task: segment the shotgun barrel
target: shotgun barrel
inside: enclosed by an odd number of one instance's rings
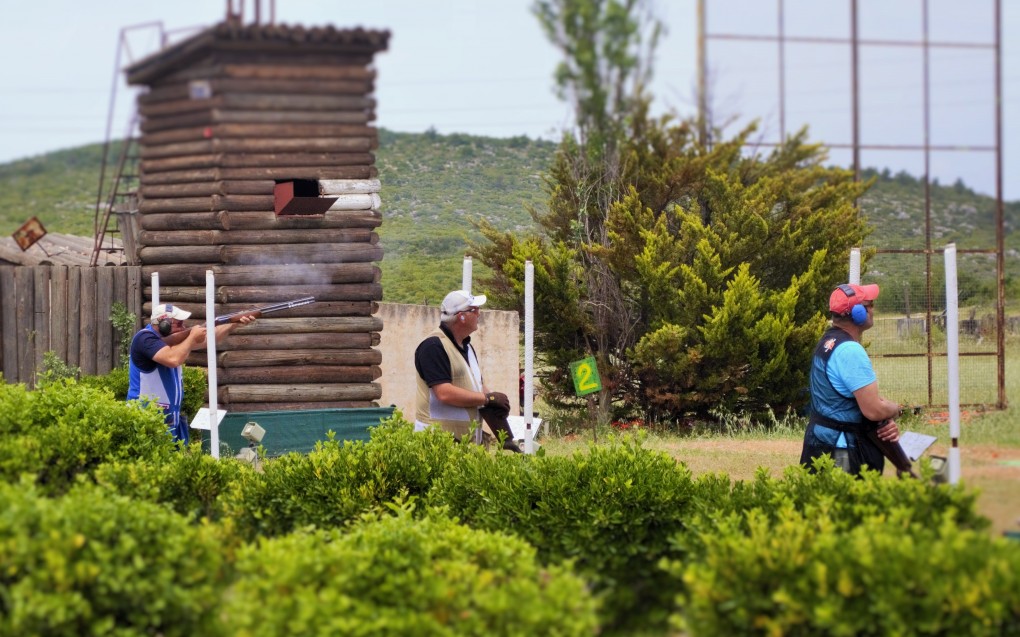
[[[250,309],[214,317],[214,325],[220,325],[231,323],[239,323],[241,319],[246,316],[258,318],[265,314],[310,304],[315,302],[315,297],[310,296],[280,303]],[[195,325],[163,337],[163,341],[169,345],[176,345],[183,341]]]
[[[316,298],[309,296],[281,303],[264,306],[232,313],[215,317],[214,324],[219,325],[239,322],[242,317],[249,316],[257,318],[263,315],[314,303]]]

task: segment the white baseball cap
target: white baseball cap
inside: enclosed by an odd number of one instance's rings
[[[160,304],[154,308],[150,321],[153,325],[161,320],[168,319],[183,320],[187,319],[191,316],[191,312],[186,311],[179,307],[171,304]]]
[[[446,320],[459,312],[465,311],[472,307],[479,307],[485,304],[486,300],[486,296],[482,295],[474,296],[464,290],[457,290],[449,293],[444,299],[441,305],[442,320]]]

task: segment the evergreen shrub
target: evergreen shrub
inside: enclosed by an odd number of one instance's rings
[[[167,432],[162,413],[154,406],[146,407],[117,400],[107,391],[65,379],[43,385],[31,392],[22,385],[0,384],[0,479],[8,482],[17,481],[21,474],[29,473],[46,494],[63,493],[79,475],[90,476],[93,470],[105,461],[165,457],[176,447]]]
[[[179,514],[200,519],[219,520],[223,518],[227,509],[226,502],[233,498],[243,475],[255,471],[251,465],[231,458],[216,459],[199,451],[197,445],[159,460],[116,461],[101,465],[95,472],[96,482],[121,494],[137,499],[166,505]]]
[[[0,635],[43,635],[76,637],[82,635],[114,635],[121,637],[150,635],[181,636],[222,634],[216,624],[217,606],[229,573],[212,526],[196,525],[162,507],[106,493],[94,486],[79,485],[60,498],[46,498],[28,482],[0,486]]]
[[[831,458],[826,456],[816,461],[817,473],[812,473],[802,466],[789,466],[781,478],[775,478],[761,468],[752,481],[731,483],[726,476],[704,476],[697,481],[698,500],[706,517],[721,518],[728,514],[757,509],[774,521],[788,505],[802,511],[811,507],[824,507],[834,523],[842,529],[851,528],[872,517],[887,517],[893,510],[906,517],[909,522],[925,523],[949,515],[958,527],[985,531],[991,522],[976,512],[977,493],[963,488],[916,479],[889,480],[872,471],[866,471],[858,479],[835,467]]]
[[[474,528],[513,533],[533,544],[544,564],[573,559],[576,571],[588,580],[600,598],[603,630],[628,634],[636,630],[663,629],[679,582],[659,569],[659,561],[676,555],[670,538],[683,530],[694,511],[692,479],[688,470],[667,455],[641,448],[639,439],[615,439],[569,457],[492,455],[476,448],[448,468],[434,486],[432,503],[448,507],[451,514]]]
[[[226,596],[224,613],[233,635],[377,636],[426,636],[595,635],[596,627],[595,605],[582,580],[562,566],[540,567],[533,548],[520,539],[502,534],[469,529],[439,515],[416,521],[405,507],[394,517],[364,520],[347,531],[300,531],[280,538],[262,539],[238,552],[238,581]]]
[[[708,637],[739,635],[954,635],[991,636],[1020,634],[1020,545],[960,526],[951,511],[924,521],[898,510],[887,516],[871,515],[850,526],[830,515],[827,502],[818,502],[801,513],[788,503],[771,516],[755,508],[743,515],[731,514],[702,539],[706,550],[700,559],[672,566],[671,572],[682,577],[687,589],[679,599],[681,610],[672,617],[672,625],[686,634]]]
[[[184,389],[182,405],[182,415],[189,423],[194,416],[207,402],[208,380],[206,372],[203,368],[191,366],[184,366],[182,374],[182,381]],[[80,381],[84,385],[106,388],[119,400],[126,400],[129,384],[129,369],[125,366],[113,369],[108,374],[97,376],[83,376]]]
[[[307,525],[328,528],[344,525],[358,515],[401,496],[419,497],[427,493],[433,480],[442,473],[453,455],[459,453],[458,446],[449,434],[437,430],[415,433],[410,425],[397,417],[373,430],[369,443],[359,441],[344,443],[334,440],[317,443],[315,450],[306,455],[293,453],[265,461],[262,473],[244,474],[238,496],[229,506],[239,531],[246,538],[280,535]]]

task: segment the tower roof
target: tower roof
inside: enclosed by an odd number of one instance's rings
[[[387,49],[390,35],[389,30],[370,30],[359,27],[339,29],[331,25],[307,28],[300,25],[272,24],[255,24],[243,25],[236,22],[222,22],[172,45],[128,67],[127,80],[129,84],[150,84],[164,75],[179,71],[213,52],[234,52],[296,54],[300,55],[335,54],[371,55]]]

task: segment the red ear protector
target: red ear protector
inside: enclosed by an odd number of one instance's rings
[[[164,337],[169,336],[172,331],[172,321],[169,315],[173,313],[173,308],[172,304],[166,304],[164,312],[165,316],[159,319],[157,323],[156,323],[159,334]]]
[[[855,325],[862,325],[866,323],[868,316],[866,307],[862,304],[854,304],[851,309],[852,310],[843,316],[849,316]],[[846,284],[841,284],[837,286],[848,298],[856,296],[855,292],[851,286]]]

